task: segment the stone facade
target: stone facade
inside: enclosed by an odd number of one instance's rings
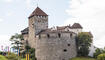
[[[69,33],[61,32],[63,33],[59,32],[54,32],[56,33],[52,33],[46,34],[46,33],[38,35],[37,37],[36,44],[36,56],[38,60],[69,60],[71,58],[76,56],[77,55],[75,41],[75,35],[77,34],[73,33],[67,32]],[[59,35],[60,33],[60,37]],[[48,36],[49,34],[49,38]]]
[[[48,15],[44,12],[38,7],[37,7],[33,13],[29,16],[29,27],[25,29],[22,31],[21,31],[24,38],[24,42],[25,41],[27,40],[29,44],[33,49],[34,47],[36,51],[35,52],[37,60],[69,60],[71,58],[76,57],[77,53],[76,48],[76,42],[75,38],[78,33],[82,32],[82,28],[80,24],[79,23],[75,23],[71,26],[67,26],[52,28],[48,28]]]

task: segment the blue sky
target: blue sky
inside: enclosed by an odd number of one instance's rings
[[[20,31],[28,26],[28,17],[33,11],[37,6],[37,2],[38,4],[38,6],[49,15],[49,27],[56,26],[72,24],[75,22],[76,22],[80,23],[83,27],[84,28],[83,31],[91,31],[94,37],[94,41],[93,42],[96,47],[101,47],[101,48],[105,46],[104,40],[105,38],[105,22],[104,24],[105,20],[105,0],[0,0],[0,41],[1,39],[0,45],[4,45],[6,46],[10,45],[8,39],[9,41],[10,36],[16,34],[14,33],[19,33]]]

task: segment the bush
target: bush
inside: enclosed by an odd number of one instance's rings
[[[103,53],[105,53],[103,49],[99,48],[98,47],[95,51],[94,56],[94,58],[97,58],[97,56]]]
[[[6,56],[7,54],[7,52],[1,52],[0,50],[0,55]]]
[[[105,53],[98,55],[97,60],[105,60]]]

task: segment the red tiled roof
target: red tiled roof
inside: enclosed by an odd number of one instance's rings
[[[80,29],[84,28],[78,23],[74,23],[71,28],[75,28],[73,29],[78,28],[82,28]]]
[[[49,16],[47,14],[38,7],[32,12],[32,14],[28,17],[30,18],[34,16]]]

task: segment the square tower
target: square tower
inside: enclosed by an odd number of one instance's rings
[[[43,30],[48,29],[48,15],[38,7],[37,7],[32,13],[29,17],[29,43],[31,47],[35,48],[35,37],[39,32]]]

